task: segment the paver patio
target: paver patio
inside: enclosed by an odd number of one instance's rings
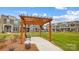
[[[38,49],[40,50],[38,51],[63,51],[63,50],[53,44],[46,40],[40,37],[32,37],[31,40],[31,42],[36,44]]]

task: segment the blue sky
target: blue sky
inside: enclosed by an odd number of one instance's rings
[[[77,19],[78,21],[79,11],[79,7],[0,7],[0,14],[10,15],[15,16],[18,18],[18,15],[24,13],[25,14],[32,15],[45,16],[51,17],[55,20],[54,21],[58,22],[56,21],[60,22],[67,21],[73,21]],[[69,19],[69,17],[70,17],[70,18]],[[66,18],[67,18],[67,19],[66,20]],[[73,20],[70,20],[71,19]]]

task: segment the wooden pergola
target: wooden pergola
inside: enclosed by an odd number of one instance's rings
[[[21,20],[20,25],[21,25],[20,32],[20,38],[19,42],[22,44],[24,42],[25,34],[26,32],[24,28],[27,26],[25,25],[39,25],[40,27],[40,37],[41,35],[41,28],[44,24],[49,23],[49,27],[48,28],[49,32],[48,36],[49,34],[49,41],[51,41],[51,24],[52,18],[39,17],[31,16],[20,15]]]

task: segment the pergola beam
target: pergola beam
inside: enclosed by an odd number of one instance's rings
[[[33,25],[31,24],[36,25],[42,25],[48,22],[52,21],[52,19],[50,18],[43,18],[30,16],[20,16],[22,20],[23,18],[24,23],[26,24],[30,24]]]

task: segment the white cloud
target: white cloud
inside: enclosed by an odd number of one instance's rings
[[[37,13],[33,13],[32,16],[38,16],[38,14]]]
[[[68,12],[67,10],[67,15],[68,21],[72,21],[79,20],[76,18],[79,18],[79,11],[75,11],[69,10]]]
[[[53,16],[53,19],[57,19],[55,20],[58,21],[61,19],[64,19],[61,21],[65,20],[63,21],[74,21],[79,20],[79,11],[76,11],[68,10],[65,15],[55,16]]]
[[[42,15],[45,17],[47,17],[47,14],[45,13]]]
[[[65,7],[54,7],[57,9],[64,10],[68,9]]]
[[[20,14],[27,15],[27,12],[25,11],[17,11],[17,14],[20,15]]]
[[[62,15],[60,16],[53,16],[54,19],[57,19],[65,17]]]
[[[69,10],[68,9],[67,14],[74,15],[79,15],[79,11],[75,11]]]

